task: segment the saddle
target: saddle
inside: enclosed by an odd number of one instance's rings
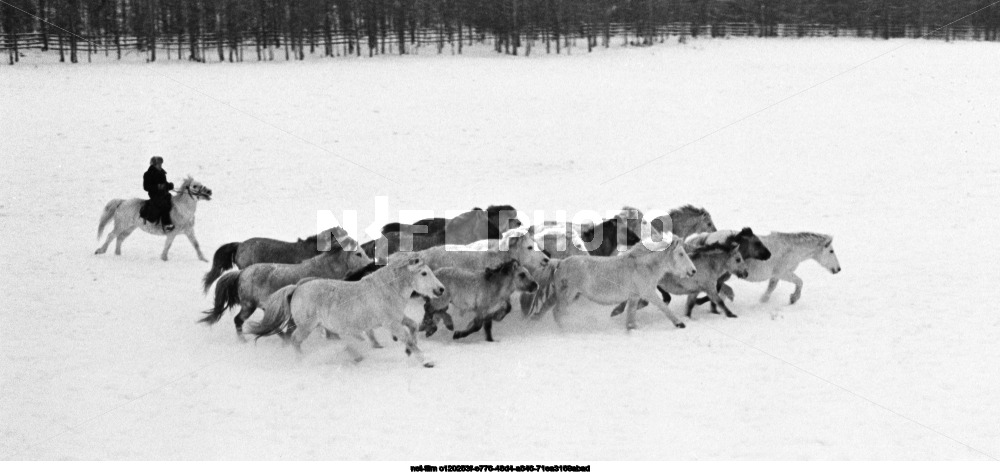
[[[150,223],[161,225],[163,216],[170,212],[172,206],[169,200],[160,200],[149,199],[144,200],[140,208],[139,214],[142,219]]]

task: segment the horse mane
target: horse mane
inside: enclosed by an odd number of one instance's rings
[[[669,213],[671,219],[676,220],[680,220],[680,216],[685,215],[700,216],[704,217],[710,215],[706,209],[697,207],[690,204],[686,204],[686,205],[673,209]]]
[[[795,244],[800,245],[813,245],[821,248],[832,244],[833,237],[831,235],[818,233],[806,232],[798,232],[796,233],[778,233]]]
[[[367,276],[373,273],[381,268],[386,265],[380,265],[375,262],[368,263],[368,265],[350,273],[346,277],[345,275],[344,281],[358,281]]]
[[[651,252],[666,251],[671,251],[678,245],[683,243],[683,240],[671,234],[664,234],[670,236],[670,241],[666,243],[666,238],[658,241],[641,241],[631,247],[622,254],[623,255],[634,257],[641,253],[643,254]],[[647,247],[647,243],[653,244],[653,248],[651,249]]]
[[[488,268],[485,271],[485,280],[490,281],[500,277],[509,275],[515,269],[521,265],[517,259],[510,259],[494,267]]]
[[[749,228],[745,228],[738,232],[734,231],[718,231],[711,233],[703,233],[690,235],[684,240],[689,257],[693,258],[715,251],[724,252],[728,253],[739,247],[739,242],[742,236],[748,233],[752,234]],[[709,243],[705,243],[706,239],[711,235],[723,232],[729,232],[723,240]]]

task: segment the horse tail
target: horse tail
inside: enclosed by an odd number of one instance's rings
[[[197,322],[211,325],[218,322],[224,312],[239,303],[239,282],[241,271],[233,271],[223,275],[217,281],[213,308],[204,312],[206,316]]]
[[[268,298],[263,318],[259,323],[250,323],[245,332],[256,335],[258,339],[262,337],[273,335],[279,332],[292,317],[290,307],[291,299],[299,284],[293,284],[284,287],[276,292]]]
[[[560,260],[556,259],[552,259],[549,264],[536,279],[539,288],[534,292],[534,296],[528,305],[527,299],[522,299],[522,311],[525,317],[537,315],[539,317],[545,313],[552,305],[551,299],[554,297],[556,290],[556,280],[555,276]]]
[[[124,203],[124,199],[113,199],[107,203],[100,217],[97,237],[98,241],[101,237],[104,229],[114,216],[118,208]]]
[[[203,292],[207,294],[208,291],[213,282],[220,277],[223,272],[233,267],[235,263],[235,258],[240,242],[232,242],[224,245],[218,248],[214,255],[211,269],[205,275],[203,280],[204,288]]]

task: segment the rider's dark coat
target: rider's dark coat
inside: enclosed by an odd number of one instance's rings
[[[173,184],[167,181],[166,176],[166,172],[151,165],[147,171],[143,174],[143,188],[148,194],[150,199],[147,205],[140,211],[140,216],[150,222],[160,222],[165,226],[171,224],[170,215],[170,211],[172,207],[171,196],[169,190],[173,189]]]

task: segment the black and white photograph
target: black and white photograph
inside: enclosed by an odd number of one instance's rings
[[[1000,0],[0,0],[0,289],[0,459],[27,470],[38,461],[336,461],[320,472],[669,472],[671,461],[997,461],[1000,456],[1000,323],[995,305],[1000,264],[997,215],[1000,192]]]

